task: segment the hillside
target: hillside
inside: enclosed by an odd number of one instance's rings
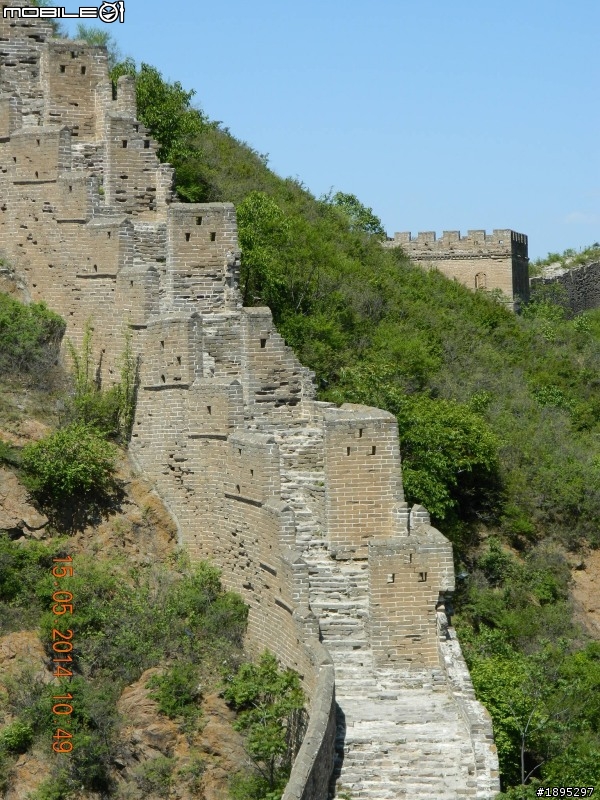
[[[320,399],[381,407],[395,415],[399,424],[407,501],[427,506],[436,524],[454,543],[460,587],[456,597],[456,623],[477,691],[493,716],[506,796],[529,798],[539,777],[548,785],[595,783],[599,764],[598,644],[574,623],[570,567],[585,568],[588,550],[598,546],[600,456],[599,415],[600,312],[594,311],[573,318],[550,296],[535,297],[519,317],[510,314],[498,297],[471,292],[433,272],[423,273],[397,251],[382,250],[380,221],[354,195],[338,193],[317,200],[299,182],[269,172],[265,159],[191,106],[191,94],[177,84],[168,85],[154,69],[125,62],[114,69],[113,77],[126,73],[136,77],[138,114],[161,145],[159,154],[174,163],[180,197],[192,201],[235,201],[242,252],[241,292],[246,306],[270,306],[279,331],[304,364],[315,370]],[[69,400],[55,396],[52,380],[45,388],[48,408],[59,399],[65,419],[48,420],[64,433],[67,421],[91,423],[105,435],[127,440],[131,419],[131,382],[101,395],[93,391],[85,334]],[[65,325],[32,305],[28,314],[7,303],[1,333],[10,330],[5,321],[23,314],[25,336],[9,342],[14,357],[2,370],[19,374],[32,359],[22,357],[21,338],[55,348]],[[73,524],[72,508],[50,509],[51,491],[62,490],[51,470],[37,470],[39,512],[48,513],[58,533],[72,533],[86,526]],[[158,581],[138,587],[136,570],[109,600],[123,613],[144,604]],[[177,634],[170,646],[177,652],[190,638],[181,623],[189,608],[173,603]],[[6,604],[21,610],[25,603],[10,581]],[[326,612],[337,585],[325,579],[322,601]],[[5,445],[1,457],[12,467],[19,466],[19,455]],[[324,485],[315,471],[308,490],[320,497]],[[90,636],[89,675],[97,666],[94,636]],[[20,748],[42,729],[31,722],[31,734],[21,732]],[[165,473],[183,470],[172,451]],[[209,439],[217,443],[228,436],[210,427]],[[34,606],[26,622],[35,627],[41,620]],[[48,601],[47,585],[28,589]],[[253,341],[258,352],[268,347],[262,335]],[[155,668],[154,651],[139,667]],[[75,277],[109,280],[102,272]],[[40,361],[40,374],[53,365],[53,359]],[[84,737],[90,727],[87,717],[80,722]],[[167,383],[158,369],[156,384]],[[261,563],[270,576],[278,571]],[[61,800],[70,790],[57,788]],[[106,763],[92,754],[90,763]],[[211,415],[213,400],[203,407]]]
[[[599,419],[600,310],[573,317],[550,296],[536,296],[519,317],[507,312],[498,298],[470,291],[434,272],[426,273],[408,263],[399,251],[382,251],[374,215],[350,194],[316,199],[296,180],[279,178],[268,169],[265,158],[192,109],[188,99],[186,113],[195,114],[200,129],[187,139],[190,149],[183,159],[174,159],[179,190],[192,201],[233,200],[237,208],[242,249],[242,287],[246,305],[270,305],[280,331],[302,361],[316,371],[321,399],[359,402],[388,409],[398,416],[407,499],[429,507],[439,528],[453,540],[461,584],[456,597],[456,621],[478,694],[492,714],[507,797],[530,797],[536,778],[548,785],[594,784],[598,776],[599,740],[597,646],[573,619],[571,565],[585,569],[585,552],[599,545],[600,473]],[[565,704],[566,686],[577,686],[577,702]],[[137,95],[142,118],[148,98]]]
[[[222,696],[224,671],[232,675],[245,661],[241,645],[248,612],[238,595],[221,590],[218,571],[204,562],[193,567],[178,545],[175,522],[150,484],[133,472],[125,451],[106,442],[106,430],[114,440],[113,425],[101,425],[115,416],[110,393],[79,385],[56,361],[65,322],[40,304],[23,305],[8,294],[0,294],[0,561],[0,795],[7,800],[96,800],[107,797],[131,800],[144,797],[219,800],[229,796],[232,779],[255,782],[243,735],[235,727],[236,714]],[[82,416],[93,427],[96,448],[109,448],[115,459],[111,468],[114,491],[104,497],[96,485],[87,493],[79,482],[72,493],[59,493],[60,480],[43,489],[26,466],[28,452],[78,424],[78,437],[86,437]],[[71,449],[67,460],[51,456],[54,478],[72,477],[71,467],[86,470],[85,451]],[[72,613],[68,622],[50,611],[53,600],[70,600]],[[66,696],[73,705],[60,706],[52,705]],[[19,295],[19,287],[7,280],[6,288]]]

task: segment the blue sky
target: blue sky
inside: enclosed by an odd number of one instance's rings
[[[317,196],[332,188],[355,194],[381,218],[389,235],[398,230],[453,230],[511,228],[528,235],[531,258],[569,247],[579,248],[600,240],[600,126],[598,37],[600,33],[599,0],[452,0],[373,0],[369,3],[352,0],[234,0],[206,3],[201,0],[125,0],[125,23],[107,26],[124,54],[156,66],[164,76],[196,90],[195,102],[213,119],[221,120],[233,134],[269,157],[269,164],[279,175],[297,177]],[[79,0],[59,0],[71,12]]]

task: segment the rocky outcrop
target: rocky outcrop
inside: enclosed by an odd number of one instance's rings
[[[13,472],[5,468],[0,468],[0,530],[6,530],[13,538],[24,537],[42,538],[45,527],[48,523],[48,518],[37,510],[32,504],[29,493]]]
[[[118,784],[135,784],[136,771],[144,763],[162,756],[174,759],[173,773],[174,777],[172,797],[178,800],[227,800],[229,793],[228,788],[231,775],[248,766],[249,762],[241,735],[234,731],[232,725],[235,715],[218,694],[210,693],[198,703],[201,717],[198,733],[184,734],[180,725],[159,712],[157,702],[148,695],[148,680],[162,672],[159,668],[145,671],[137,682],[125,689],[118,704],[118,709],[124,721],[120,734],[119,754],[116,760],[117,769],[115,776]],[[186,778],[190,765],[202,763],[201,773],[190,787]]]

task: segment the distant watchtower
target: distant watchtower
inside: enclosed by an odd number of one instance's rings
[[[485,290],[500,289],[509,300],[510,307],[515,309],[519,301],[527,301],[529,296],[528,261],[528,240],[526,235],[507,229],[494,229],[490,235],[483,230],[469,230],[466,236],[461,236],[459,231],[444,231],[441,238],[437,239],[435,232],[420,232],[414,239],[410,232],[395,233],[394,238],[384,242],[384,247],[401,247],[411,260],[427,268],[437,269],[449,278],[454,278],[472,290]]]

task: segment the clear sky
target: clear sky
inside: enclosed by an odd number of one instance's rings
[[[600,0],[370,0],[229,0],[209,3],[202,0],[125,0],[125,23],[108,25],[124,54],[157,67],[168,78],[196,90],[195,102],[213,119],[221,120],[233,134],[269,157],[269,164],[279,175],[299,178],[317,196],[332,189],[354,193],[380,217],[389,235],[401,231],[512,228],[529,236],[530,257],[600,241],[600,57]],[[95,5],[94,0],[59,0],[69,12],[81,5]]]

